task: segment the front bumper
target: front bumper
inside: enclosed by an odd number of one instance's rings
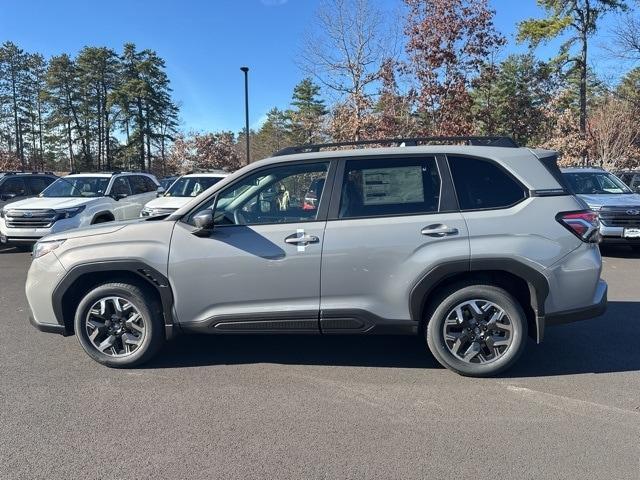
[[[564,324],[596,317],[600,316],[605,313],[608,301],[608,284],[601,279],[598,283],[594,297],[593,303],[587,306],[563,311],[554,312],[545,316],[545,323],[547,326]]]
[[[625,227],[613,227],[609,226],[601,225],[599,231],[602,243],[634,244],[640,244],[640,238],[628,238],[624,236]]]
[[[29,320],[32,325],[40,331],[68,335],[65,325],[59,322],[54,311],[52,298],[54,289],[64,275],[65,270],[54,253],[51,252],[43,256],[32,261],[27,277],[25,287],[25,291],[30,313]]]
[[[57,324],[41,323],[36,320],[32,314],[29,314],[29,320],[30,324],[38,330],[42,332],[49,333],[54,333],[59,334],[63,336],[68,336],[72,335],[72,332],[69,332],[65,326]]]
[[[81,221],[79,216],[58,220],[47,228],[8,228],[4,220],[0,218],[0,243],[7,244],[31,244],[35,243],[43,237],[49,235],[77,228],[81,226]]]

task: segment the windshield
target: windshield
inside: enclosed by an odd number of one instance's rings
[[[96,197],[104,195],[110,180],[110,177],[75,177],[73,178],[59,178],[46,188],[40,195],[42,197]]]
[[[164,196],[177,197],[194,197],[198,195],[221,180],[222,180],[222,177],[182,177],[173,183]]]
[[[575,173],[565,173],[563,174],[573,192],[577,194],[623,194],[632,193],[630,189],[619,179],[615,175],[605,172],[577,172]]]

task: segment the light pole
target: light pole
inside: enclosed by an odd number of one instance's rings
[[[251,163],[250,156],[250,143],[249,120],[249,111],[248,88],[248,75],[249,67],[244,66],[239,69],[244,72],[245,88],[245,124],[246,146],[246,154],[247,164]]]

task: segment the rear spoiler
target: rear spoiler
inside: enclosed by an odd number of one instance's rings
[[[538,159],[559,184],[562,187],[558,189],[540,190],[536,191],[537,196],[571,195],[572,193],[570,188],[557,164],[558,160],[558,156],[557,152],[544,150],[535,150],[529,149],[532,154]]]

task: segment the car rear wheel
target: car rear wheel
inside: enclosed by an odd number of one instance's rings
[[[80,302],[75,315],[75,332],[80,344],[88,355],[98,362],[111,367],[131,367],[140,365],[152,358],[165,341],[161,308],[157,300],[151,295],[136,285],[124,283],[107,283],[98,286],[88,292]]]
[[[524,311],[516,299],[504,289],[490,285],[467,285],[455,286],[442,293],[436,300],[428,313],[426,335],[429,347],[435,358],[444,366],[462,375],[480,377],[493,376],[511,367],[522,353],[526,345],[527,331],[527,321]]]

